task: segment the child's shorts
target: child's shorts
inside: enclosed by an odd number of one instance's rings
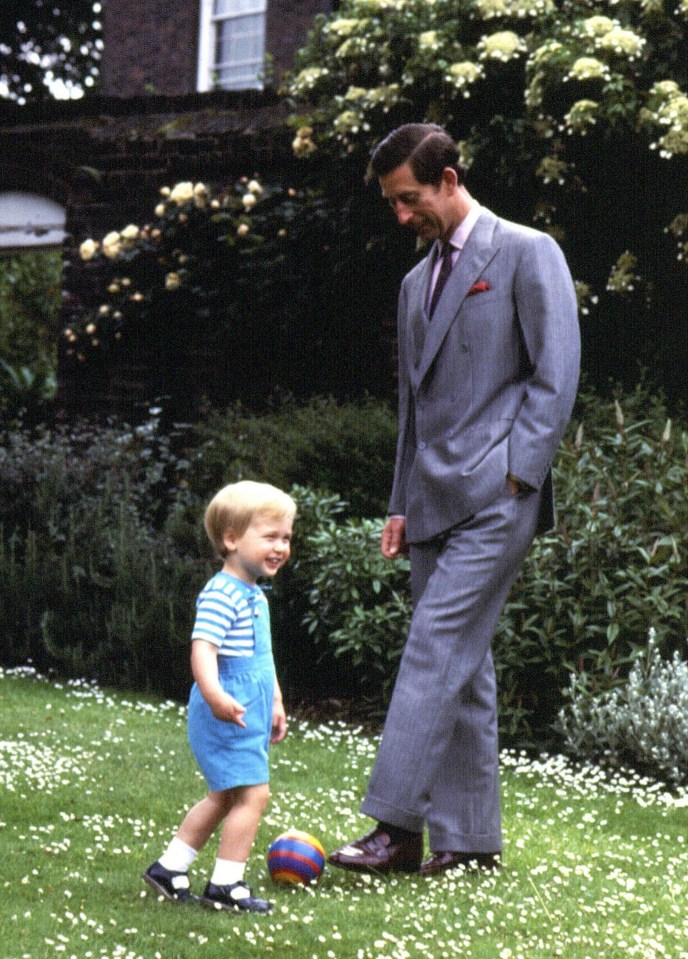
[[[211,791],[219,791],[236,787],[266,783],[269,779],[268,760],[269,741],[271,736],[275,674],[271,657],[236,659],[218,658],[219,678],[222,688],[247,709],[243,717],[247,728],[215,718],[195,682],[191,689],[188,712],[188,737],[191,748]]]

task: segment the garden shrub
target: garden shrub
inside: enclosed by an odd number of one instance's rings
[[[262,415],[250,414],[239,406],[210,416],[204,424],[194,427],[193,438],[196,448],[190,454],[189,484],[194,491],[203,494],[238,478],[269,480],[279,487],[288,488],[294,483],[323,491],[337,492],[347,501],[347,515],[365,517],[385,515],[390,490],[396,445],[396,415],[391,405],[368,398],[339,403],[331,398],[315,398],[301,404],[287,397]]]
[[[567,749],[577,758],[603,763],[617,768],[630,766],[642,773],[668,782],[674,786],[688,784],[688,663],[675,650],[671,658],[665,660],[661,655],[654,629],[650,629],[646,652],[634,662],[626,681],[614,689],[596,692],[594,678],[585,673],[572,674],[565,695],[569,702],[559,711],[559,720]]]
[[[641,384],[631,395],[603,404],[595,394],[582,392],[554,466],[558,518],[557,529],[536,539],[512,590],[493,643],[506,733],[536,729],[541,736],[554,720],[569,671],[584,671],[596,676],[601,687],[625,676],[633,660],[644,649],[648,628],[654,623],[660,645],[667,651],[680,648],[688,632],[686,597],[688,593],[688,557],[685,547],[685,531],[688,527],[688,502],[686,498],[688,433],[669,420],[664,402]]]
[[[570,671],[584,669],[595,675],[601,688],[621,680],[644,648],[649,625],[655,622],[659,643],[667,650],[679,648],[687,634],[688,569],[684,544],[688,518],[686,496],[688,435],[667,420],[665,404],[642,385],[632,394],[608,404],[592,393],[582,392],[554,467],[559,523],[552,533],[537,538],[511,592],[496,633],[494,651],[500,697],[501,734],[511,742],[546,741],[551,735]],[[350,520],[329,523],[308,539],[304,567],[309,570],[308,594],[311,606],[305,620],[320,646],[330,646],[346,662],[356,687],[383,703],[389,694],[408,626],[410,604],[405,564],[385,562],[379,554],[380,523]]]
[[[301,565],[307,576],[307,593],[310,607],[304,619],[309,631],[321,649],[330,647],[339,663],[339,672],[346,678],[346,692],[363,696],[379,705],[389,699],[410,620],[409,563],[404,557],[392,563],[381,556],[380,539],[384,519],[350,519],[338,524],[333,519],[308,537],[306,555]]]
[[[208,568],[208,557],[195,550],[180,551],[165,527],[175,495],[167,472],[171,467],[168,438],[158,434],[155,417],[136,429],[82,425],[52,429],[14,430],[3,433],[0,449],[0,617],[4,661],[15,664],[31,659],[38,669],[55,669],[63,675],[90,677],[102,682],[178,694],[181,671],[188,676],[188,640],[192,611],[188,599],[200,585]]]
[[[59,327],[60,291],[62,268],[62,252],[53,250],[25,253],[0,259],[0,413],[5,419],[20,414],[35,421],[39,420],[48,410],[56,391],[56,367],[57,361],[55,341]]]
[[[369,399],[353,405],[321,400],[301,405],[292,402],[254,419],[238,409],[212,419],[206,430],[163,434],[155,410],[139,428],[82,425],[29,431],[7,430],[0,436],[0,632],[5,665],[18,665],[31,658],[37,668],[183,697],[189,686],[188,646],[195,595],[215,566],[202,526],[202,512],[211,494],[225,482],[255,476],[291,488],[299,506],[292,560],[271,585],[275,659],[290,701],[337,695],[363,698],[380,710],[388,699],[407,632],[410,608],[407,560],[388,562],[378,552],[393,452],[382,450],[393,434],[389,406]],[[585,673],[599,694],[623,681],[645,648],[648,627],[655,627],[658,647],[667,658],[685,642],[688,575],[686,555],[688,438],[684,427],[668,421],[665,403],[643,386],[611,403],[583,391],[555,464],[558,522],[556,530],[536,540],[511,593],[495,636],[494,655],[498,675],[502,735],[510,742],[548,743],[571,673]],[[350,493],[356,497],[356,513],[348,503]]]

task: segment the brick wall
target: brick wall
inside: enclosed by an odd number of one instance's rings
[[[192,93],[196,88],[197,54],[199,26],[199,0],[106,0],[103,13],[103,38],[105,47],[102,64],[102,89],[104,94],[114,96],[134,96],[147,93],[174,95]]]
[[[189,94],[196,90],[197,74],[200,0],[106,0],[103,15],[103,36],[105,47],[102,65],[102,91],[106,96],[135,96],[148,93],[171,95]],[[266,48],[273,58],[276,84],[284,70],[290,68],[295,51],[304,43],[315,14],[333,9],[332,0],[269,0],[266,29]]]
[[[294,54],[305,42],[308,32],[312,26],[314,17],[319,13],[330,11],[333,7],[331,0],[269,0],[268,5],[266,40],[266,48],[274,59],[276,82],[284,71],[291,66]]]

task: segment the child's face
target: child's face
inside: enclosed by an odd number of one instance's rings
[[[258,577],[273,577],[289,558],[292,532],[293,517],[276,518],[265,514],[256,514],[244,533],[237,537],[230,528],[226,531],[223,540],[228,551],[223,570],[255,586]]]

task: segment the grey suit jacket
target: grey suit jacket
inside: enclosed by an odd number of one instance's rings
[[[574,286],[562,252],[549,235],[501,219],[483,208],[440,297],[431,322],[425,311],[433,251],[406,276],[400,290],[398,316],[399,384],[399,438],[389,513],[406,516],[406,540],[418,543],[433,538],[479,511],[503,492],[508,471],[543,492],[539,530],[550,528],[554,522],[554,505],[551,490],[551,463],[571,413],[579,376],[580,342]]]

